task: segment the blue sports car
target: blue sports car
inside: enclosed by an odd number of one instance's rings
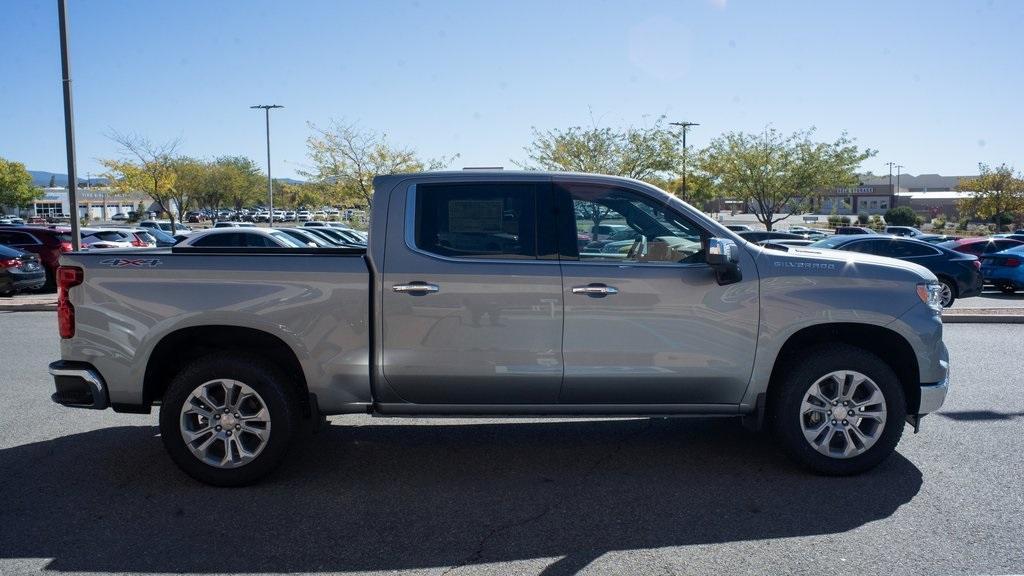
[[[1011,294],[1024,288],[1024,246],[1018,246],[999,252],[983,256],[981,260],[982,266],[981,270],[986,284],[994,285],[1005,293]]]

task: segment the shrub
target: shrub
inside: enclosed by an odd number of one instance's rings
[[[859,213],[857,216],[858,222],[860,225],[864,225],[868,224],[869,220],[869,218],[868,214],[864,213]]]
[[[845,215],[840,218],[841,223],[844,225],[850,225],[851,223],[851,218]]]
[[[885,220],[888,225],[897,226],[915,226],[918,222],[918,218],[915,212],[908,206],[900,206],[888,210],[885,214]]]
[[[838,215],[832,214],[833,215],[829,215],[827,221],[829,225],[834,227],[839,225],[841,221],[841,219]]]

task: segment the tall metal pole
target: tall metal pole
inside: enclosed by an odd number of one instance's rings
[[[897,164],[891,161],[886,163],[889,168],[889,181],[890,193],[891,197],[895,197],[895,192],[893,188],[892,174],[893,168]]]
[[[64,110],[68,180],[68,199],[71,212],[71,243],[74,251],[80,250],[80,239],[77,192],[76,159],[73,122],[72,85],[70,70],[67,25],[67,14],[65,0],[58,0],[59,31],[60,35]]]
[[[274,222],[273,191],[272,184],[271,163],[269,111],[273,108],[283,108],[283,105],[259,105],[251,106],[252,109],[265,109],[266,133],[267,161],[267,180],[269,204],[269,226],[273,228]]]
[[[689,127],[701,125],[699,123],[689,122],[685,121],[683,122],[672,122],[670,125],[681,127],[682,131],[683,157],[682,155],[682,193],[684,200],[687,198],[687,171],[686,167],[687,157],[687,152],[686,135]]]
[[[897,174],[896,187],[897,192],[898,192],[900,187],[900,183],[901,169],[905,166],[901,165],[898,165],[896,166],[897,170]]]

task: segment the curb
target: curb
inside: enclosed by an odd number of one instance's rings
[[[1024,314],[943,314],[942,319],[943,324],[974,323],[988,323],[1011,324],[1024,324]]]
[[[56,303],[43,303],[21,304],[14,304],[0,303],[0,312],[26,312],[49,311],[56,311],[57,307]]]

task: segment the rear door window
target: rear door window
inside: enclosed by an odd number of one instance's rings
[[[0,244],[20,246],[39,244],[40,242],[33,236],[25,232],[11,231],[6,231],[0,230]]]
[[[539,185],[531,182],[477,182],[469,183],[421,184],[415,187],[415,220],[414,241],[417,249],[442,256],[472,259],[534,259],[538,258],[537,243],[536,206]]]

